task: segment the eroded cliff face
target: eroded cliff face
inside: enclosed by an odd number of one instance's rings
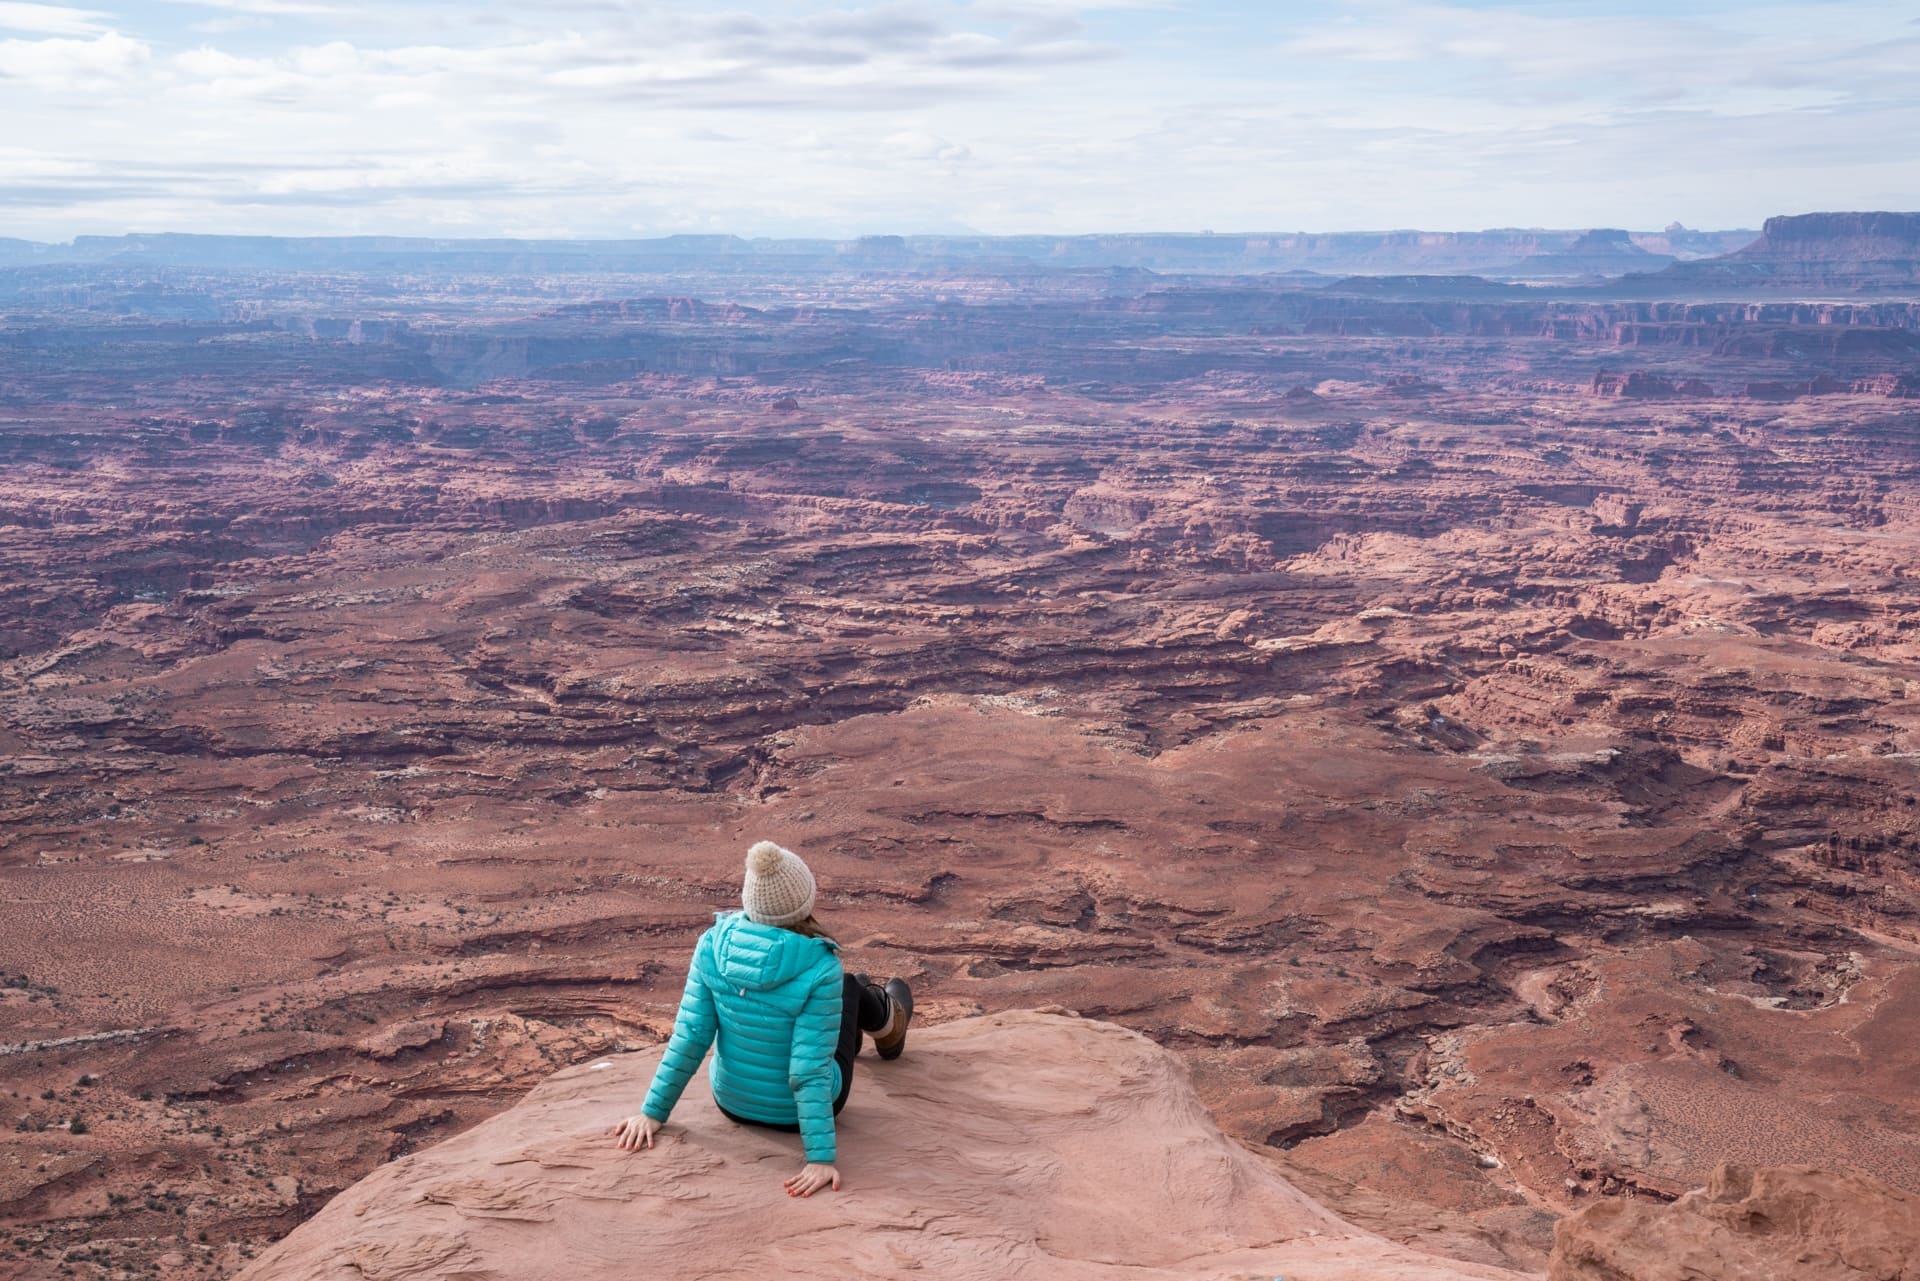
[[[994,297],[801,312],[649,303],[544,319],[471,317],[466,351],[531,331],[566,356],[578,325],[606,329],[573,360],[459,390],[409,346],[262,326],[169,343],[41,317],[0,350],[0,806],[1,1219],[28,1275],[224,1274],[371,1170],[498,1113],[549,1072],[664,1035],[694,936],[734,895],[745,845],[769,835],[808,857],[850,966],[911,977],[927,1024],[1050,1002],[1131,1027],[1179,1054],[1218,1120],[1361,1225],[1481,1265],[1543,1266],[1557,1216],[1626,1193],[1662,1201],[1704,1182],[1722,1159],[1843,1165],[1913,1191],[1920,891],[1915,405],[1857,381],[1911,379],[1905,307],[1596,313],[1465,330],[1479,303],[1358,298],[1318,304],[1356,321],[1311,332],[1237,287],[1024,308]],[[625,368],[604,352],[669,342],[753,359],[756,375]],[[1594,394],[1600,373],[1704,386],[1661,398]],[[1614,324],[1673,326],[1699,339],[1622,342]],[[1774,401],[1744,388],[1820,381],[1820,391]],[[1408,336],[1380,336],[1367,315],[1400,316]],[[1858,351],[1811,341],[1874,334]]]
[[[1843,212],[1777,217],[1766,220],[1760,238],[1750,245],[1721,257],[1676,264],[1654,278],[1669,287],[1724,287],[1852,292],[1909,291],[1920,278],[1920,212]]]

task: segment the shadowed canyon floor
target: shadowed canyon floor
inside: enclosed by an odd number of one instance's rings
[[[363,1175],[500,1112],[552,1071],[665,1035],[693,937],[734,898],[745,845],[770,836],[807,856],[851,967],[912,978],[926,1024],[1051,1003],[1139,1031],[1178,1054],[1219,1125],[1355,1224],[1475,1266],[1544,1267],[1556,1218],[1607,1197],[1674,1198],[1725,1162],[1818,1164],[1920,1192],[1920,612],[1920,423],[1912,305],[1521,303],[1300,299],[1264,284],[939,301],[926,283],[861,280],[890,300],[788,313],[655,300],[503,316],[412,302],[406,344],[369,338],[397,316],[349,290],[310,305],[356,326],[266,323],[236,303],[204,325],[51,310],[0,328],[0,1240],[0,1277],[228,1276]]]

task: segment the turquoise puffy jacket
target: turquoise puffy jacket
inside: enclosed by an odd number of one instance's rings
[[[757,924],[738,912],[716,913],[716,923],[702,934],[696,946],[674,1028],[642,1108],[646,1115],[664,1123],[711,1045],[718,1041],[709,1075],[713,1099],[729,1112],[751,1120],[799,1126],[809,1162],[832,1163],[837,1159],[833,1105],[842,1084],[835,1056],[842,1018],[843,971],[832,940],[809,937],[782,927]]]

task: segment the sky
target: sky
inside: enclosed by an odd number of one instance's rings
[[[101,0],[86,5],[0,0],[0,235],[45,240],[129,232],[621,237],[704,231],[766,236],[1589,227],[1756,227],[1767,215],[1829,209],[1920,209],[1920,6],[1903,2],[1322,0],[939,0],[646,3],[612,0]]]

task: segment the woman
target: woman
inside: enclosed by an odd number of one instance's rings
[[[748,851],[742,898],[744,912],[720,913],[696,945],[676,1023],[640,1113],[610,1128],[625,1152],[649,1148],[711,1044],[718,1040],[710,1073],[711,1095],[730,1120],[802,1134],[807,1165],[784,1183],[789,1195],[807,1196],[827,1185],[839,1190],[834,1119],[846,1102],[863,1031],[871,1035],[881,1059],[899,1058],[912,1012],[912,994],[903,979],[874,984],[865,974],[843,975],[835,943],[814,919],[815,879],[797,854],[764,840]]]

